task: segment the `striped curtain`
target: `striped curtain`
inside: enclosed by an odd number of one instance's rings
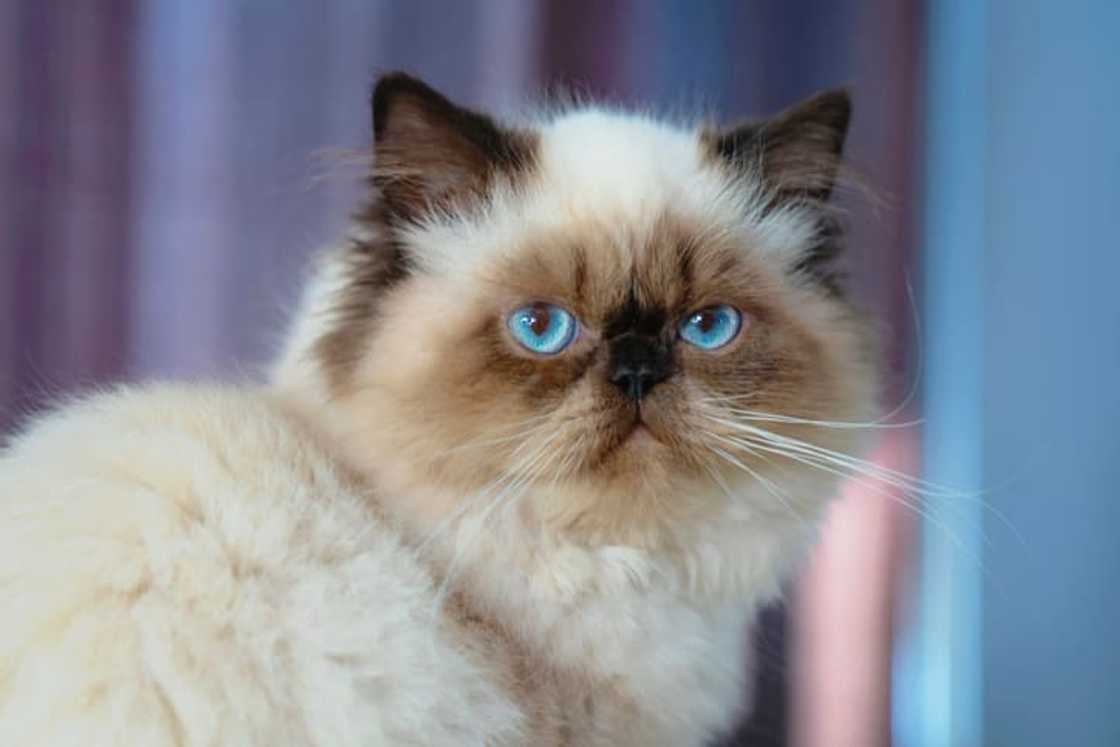
[[[337,165],[337,152],[366,147],[369,131],[367,93],[375,72],[400,68],[415,72],[461,102],[506,109],[557,82],[604,96],[672,111],[703,109],[725,119],[776,110],[825,86],[852,85],[857,105],[849,151],[854,164],[884,199],[852,202],[852,280],[859,297],[884,321],[889,356],[905,380],[911,325],[906,279],[912,263],[912,195],[921,11],[916,3],[881,0],[706,0],[530,0],[267,2],[263,0],[0,0],[0,430],[55,393],[125,377],[225,375],[249,371],[268,359],[309,253],[338,235],[357,196],[358,174]],[[875,745],[889,741],[890,588],[900,521],[880,499],[856,494],[843,503],[843,517],[799,595],[792,629],[774,612],[760,639],[768,662],[756,719],[739,738],[757,744]],[[825,589],[852,565],[878,574],[858,620],[840,631],[822,623],[831,610]],[[789,668],[799,673],[791,707],[783,686]],[[793,630],[798,656],[785,657],[785,633]],[[906,459],[913,446],[896,442],[890,460]],[[871,527],[875,550],[855,552]]]

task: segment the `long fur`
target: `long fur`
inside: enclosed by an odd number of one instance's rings
[[[270,381],[265,386],[139,386],[91,396],[44,416],[11,441],[0,462],[0,744],[700,745],[732,727],[749,698],[748,630],[758,606],[776,597],[810,541],[839,478],[861,469],[862,424],[873,414],[874,360],[861,315],[805,266],[821,243],[826,199],[847,120],[847,98],[822,98],[760,130],[782,146],[780,163],[744,131],[737,138],[587,106],[512,127],[458,108],[414,79],[390,75],[375,92],[375,190],[347,242],[319,258]],[[640,334],[667,341],[674,373],[635,407],[605,375],[616,335]],[[581,333],[568,351],[548,359],[531,355],[511,340],[502,321],[512,308],[535,299],[563,304],[581,319]],[[743,309],[745,330],[723,350],[707,352],[674,340],[679,317],[714,302]],[[634,437],[635,415],[644,417],[646,437]],[[797,130],[805,120],[812,137],[799,146]]]

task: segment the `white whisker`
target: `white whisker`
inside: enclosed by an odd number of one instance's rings
[[[981,567],[983,567],[979,557],[972,553],[942,519],[932,512],[932,505],[926,504],[924,508],[922,503],[911,499],[906,491],[897,492],[889,490],[872,476],[859,473],[846,472],[810,455],[802,455],[786,452],[781,449],[764,445],[757,442],[751,442],[749,446],[745,443],[739,444],[744,448],[755,448],[788,458],[809,467],[820,470],[866,489],[871,492],[895,501],[927,520],[944,532],[958,549]]]
[[[562,452],[553,448],[556,441],[555,437],[542,442],[515,466],[491,483],[491,490],[497,490],[489,502],[473,519],[472,524],[475,534],[474,538],[467,540],[460,537],[456,543],[456,549],[445,571],[443,579],[436,593],[436,608],[442,604],[453,581],[468,541],[475,541],[482,533],[491,515],[500,508],[508,510],[514,507],[525,494],[525,489],[543,475],[555,462]],[[465,504],[468,509],[474,506],[479,496],[474,499]]]
[[[778,446],[782,446],[803,453],[813,454],[836,464],[864,473],[914,492],[919,492],[932,497],[958,498],[963,497],[975,497],[980,494],[959,491],[927,481],[887,467],[815,444],[787,436],[777,434],[759,427],[723,418],[711,418],[714,422],[764,440]]]
[[[717,447],[708,446],[711,451],[733,465],[745,471],[757,481],[769,492],[797,519],[803,523],[807,523],[805,519],[782,494],[785,493],[771,481],[761,475],[751,467],[724,450]]]
[[[867,429],[871,430],[912,428],[920,425],[925,421],[918,419],[895,423],[888,423],[880,421],[832,421],[811,419],[773,413],[732,408],[726,408],[726,412],[750,421],[765,422],[777,422],[835,429]]]

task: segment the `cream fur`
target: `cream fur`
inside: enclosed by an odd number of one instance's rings
[[[0,595],[6,611],[0,623],[0,745],[265,745],[488,744],[516,738],[519,712],[487,675],[487,667],[438,624],[430,577],[361,493],[268,397],[246,389],[149,387],[93,397],[43,420],[15,441],[0,463]]]
[[[733,725],[747,699],[747,630],[759,605],[775,597],[811,539],[835,479],[819,471],[795,475],[785,485],[798,503],[785,511],[757,484],[742,485],[738,501],[710,496],[721,509],[673,527],[655,543],[588,543],[548,531],[546,524],[521,514],[466,512],[448,526],[416,507],[462,501],[464,495],[441,495],[397,457],[390,443],[359,439],[381,423],[353,423],[362,394],[337,404],[311,350],[327,328],[333,299],[345,281],[340,252],[330,252],[318,264],[268,388],[148,386],[92,396],[37,421],[0,456],[0,599],[8,612],[0,622],[0,744],[627,745],[700,745]],[[694,131],[594,109],[554,117],[541,127],[539,178],[526,185],[499,184],[482,210],[433,218],[406,237],[431,273],[467,282],[478,269],[534,231],[575,221],[635,231],[668,209],[735,238],[781,271],[809,246],[814,228],[796,209],[763,212],[762,188],[706,161]],[[450,613],[448,590],[469,597],[473,607],[504,626],[512,651]],[[807,324],[831,325],[830,308],[792,285],[788,290]],[[528,692],[516,672],[527,663],[532,672],[556,673],[555,682]],[[525,504],[534,510],[564,502],[563,487],[538,492]],[[849,377],[863,373],[842,359],[848,332],[839,330],[831,352]],[[415,354],[404,340],[378,352],[383,361]],[[867,409],[870,383],[851,390],[853,411]]]
[[[481,645],[441,622],[434,584],[395,527],[371,509],[367,499],[272,395],[249,389],[158,385],[93,396],[45,418],[14,441],[0,463],[0,596],[9,612],[0,623],[0,744],[105,745],[313,744],[318,745],[525,744],[522,712],[503,687],[502,666],[475,653]],[[744,597],[703,602],[682,592],[690,584],[677,567],[633,548],[606,547],[593,551],[525,536],[521,526],[502,524],[482,543],[468,525],[460,530],[471,587],[504,617],[517,620],[526,639],[558,662],[591,670],[603,679],[639,685],[638,713],[604,704],[585,744],[682,745],[732,725],[745,699],[745,634],[751,607]],[[777,592],[772,566],[790,552],[761,523],[754,538],[711,527],[710,554],[698,553],[693,571],[721,586],[720,574],[756,573],[739,581],[763,599]],[[509,571],[513,566],[530,575],[524,587]]]
[[[727,231],[780,266],[793,264],[812,241],[815,225],[797,208],[764,212],[766,194],[758,179],[733,177],[706,155],[696,129],[678,127],[644,116],[588,108],[560,114],[540,126],[539,173],[529,184],[498,185],[482,210],[467,214],[453,213],[434,216],[409,234],[412,246],[431,270],[457,274],[478,266],[489,253],[506,251],[518,245],[523,237],[576,222],[590,222],[620,232],[653,226],[666,208],[693,218],[713,232]]]

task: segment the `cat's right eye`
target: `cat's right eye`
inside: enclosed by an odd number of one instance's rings
[[[523,346],[533,352],[544,355],[553,355],[568,347],[575,338],[579,326],[574,316],[569,312],[553,304],[538,302],[521,307],[512,312],[507,319],[507,326],[514,338]]]
[[[686,316],[681,322],[679,328],[679,336],[690,344],[705,350],[713,350],[728,344],[740,331],[743,321],[741,313],[735,308],[725,304],[721,304],[698,310]]]

